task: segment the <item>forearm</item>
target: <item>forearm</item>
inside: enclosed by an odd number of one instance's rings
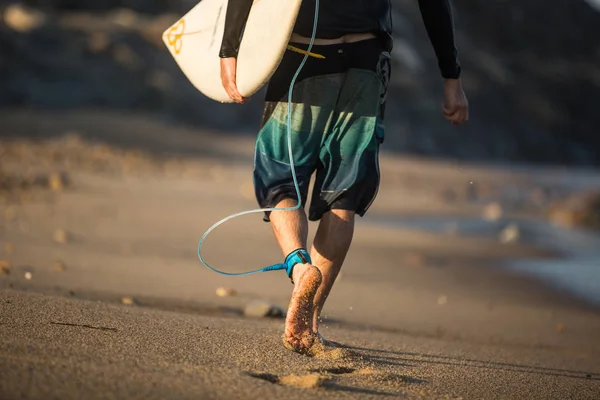
[[[437,58],[440,72],[443,78],[448,79],[457,79],[460,75],[460,65],[458,61],[457,50],[455,44],[454,26],[453,21],[452,11],[449,0],[419,0],[419,7],[427,33]]]
[[[237,57],[242,36],[242,31],[247,20],[253,1],[254,0],[228,0],[227,10],[223,37],[219,55],[222,58]]]

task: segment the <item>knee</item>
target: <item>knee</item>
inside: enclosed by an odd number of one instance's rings
[[[344,225],[353,224],[355,219],[356,212],[352,210],[336,209],[332,209],[325,213],[322,217],[322,222],[330,225],[334,225],[339,224]]]

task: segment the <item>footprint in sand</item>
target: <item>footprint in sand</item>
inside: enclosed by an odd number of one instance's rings
[[[312,357],[320,359],[337,360],[343,360],[341,359],[350,360],[356,358],[361,358],[358,354],[346,348],[342,348],[338,343],[326,341],[321,337],[321,340],[313,345],[309,350],[308,355]]]
[[[252,377],[264,380],[276,384],[305,389],[309,389],[322,387],[329,379],[324,375],[316,373],[305,375],[295,375],[293,374],[281,377],[272,374],[264,373],[250,373],[249,375]]]
[[[306,373],[283,375],[279,376],[271,373],[246,372],[249,376],[282,386],[304,389],[320,389],[348,391],[380,395],[392,395],[402,393],[406,394],[415,390],[424,390],[422,385],[428,381],[409,376],[397,374],[384,366],[378,369],[378,362],[365,355],[358,353],[346,348],[336,347],[332,348],[321,343],[311,348],[315,361],[319,367],[306,370]]]
[[[347,366],[341,366],[309,370],[307,374],[292,374],[283,376],[267,373],[248,373],[249,376],[275,384],[300,389],[316,389],[323,388],[331,390],[339,390],[381,395],[392,395],[400,393],[406,393],[406,390],[414,390],[409,388],[416,384],[426,383],[426,381],[406,376],[381,371],[368,367],[357,369]]]

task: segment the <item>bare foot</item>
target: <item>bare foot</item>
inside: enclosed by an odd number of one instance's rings
[[[293,351],[306,355],[316,340],[316,336],[313,330],[314,298],[317,290],[321,283],[322,277],[318,268],[308,264],[297,264],[294,268],[293,275],[295,286],[289,306],[285,323],[285,331],[283,335],[283,342],[285,347]]]

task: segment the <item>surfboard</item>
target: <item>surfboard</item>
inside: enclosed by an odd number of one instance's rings
[[[232,102],[221,84],[219,52],[223,36],[228,0],[202,0],[163,33],[163,40],[175,61],[188,79],[201,93],[214,100],[225,103]],[[254,0],[244,31],[237,59],[236,81],[241,96],[250,97],[264,86],[272,76],[281,61],[292,32],[302,0]]]

